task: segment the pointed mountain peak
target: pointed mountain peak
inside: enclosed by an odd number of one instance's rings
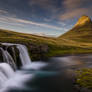
[[[91,23],[90,24],[92,23],[92,22],[90,17],[83,15],[84,16],[80,17],[78,21],[75,25],[75,26],[79,26],[87,24]]]

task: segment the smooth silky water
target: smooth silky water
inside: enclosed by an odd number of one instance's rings
[[[0,66],[0,92],[77,92],[75,88],[74,90],[74,71],[77,69],[83,68],[87,67],[92,68],[92,55],[81,55],[73,56],[55,57],[51,58],[47,61],[41,61],[31,62],[31,58],[30,60],[27,50],[27,48],[23,45],[17,45],[17,49],[18,48],[20,52],[20,56],[22,64],[21,70],[16,70],[16,72],[13,70],[9,63],[9,61],[6,62],[8,63],[1,63]],[[10,56],[11,55],[7,55],[8,59]],[[12,63],[13,66],[13,61],[11,61]],[[9,43],[8,45],[10,45]]]

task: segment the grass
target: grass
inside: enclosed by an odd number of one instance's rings
[[[89,68],[85,69],[82,69],[78,71],[77,72],[77,78],[76,83],[82,87],[89,88],[87,89],[92,89],[92,69],[87,69]]]

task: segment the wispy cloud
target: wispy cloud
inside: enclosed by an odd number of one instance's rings
[[[7,14],[8,12],[4,10],[0,10],[0,14]]]
[[[0,21],[3,22],[1,21],[9,23],[13,24],[12,23],[16,25],[17,23],[23,25],[27,24],[28,25],[33,25],[41,27],[50,28],[51,29],[62,30],[62,28],[56,26],[45,24],[40,23],[27,20],[16,18],[9,17],[3,16],[4,17],[0,17]]]

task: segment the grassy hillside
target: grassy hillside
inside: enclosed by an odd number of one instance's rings
[[[27,42],[31,42],[29,41],[34,42],[35,42],[39,43],[43,41],[45,41],[45,43],[47,39],[52,40],[54,39],[45,37],[39,36],[37,36],[29,34],[21,33],[16,32],[7,30],[4,30],[0,29],[0,41],[3,42],[10,42],[21,43],[25,42],[23,43]],[[48,43],[49,43],[49,42],[48,41]]]

